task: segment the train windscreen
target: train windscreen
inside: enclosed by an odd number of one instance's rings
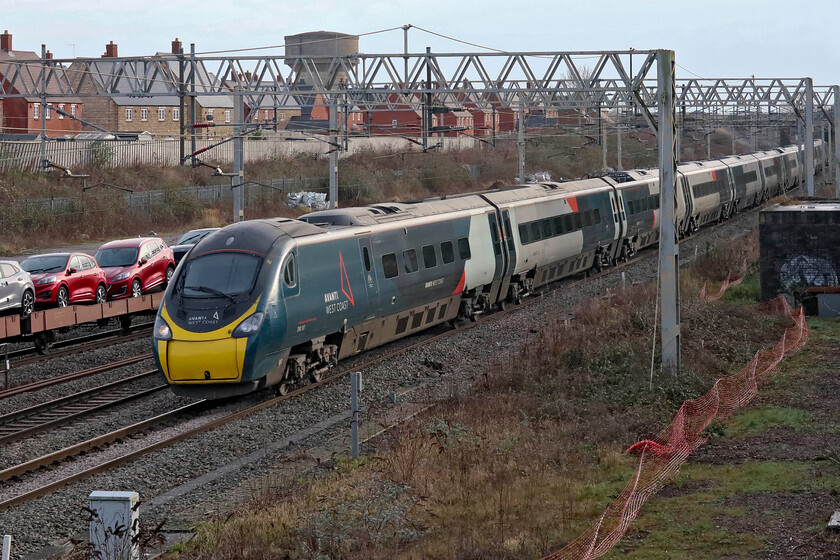
[[[208,254],[191,260],[187,265],[178,284],[178,290],[186,297],[231,297],[252,291],[260,270],[262,259],[251,254],[230,252]]]

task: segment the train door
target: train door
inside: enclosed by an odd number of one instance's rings
[[[494,277],[489,295],[491,304],[497,302],[500,298],[503,275],[506,268],[506,260],[507,252],[504,247],[497,212],[493,210],[488,216],[495,262]]]
[[[373,254],[371,250],[370,241],[368,237],[359,238],[360,253],[367,296],[365,306],[365,320],[371,319],[376,316],[379,309],[379,291],[375,268],[373,265]]]
[[[499,292],[502,299],[507,295],[511,278],[516,264],[516,255],[514,238],[513,236],[509,210],[502,210],[502,215],[503,229],[502,252],[506,254],[506,262],[502,280]]]

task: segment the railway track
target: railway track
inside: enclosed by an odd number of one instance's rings
[[[68,424],[87,415],[129,402],[165,389],[168,385],[164,384],[138,391],[130,387],[132,383],[156,375],[158,370],[151,370],[136,375],[77,393],[0,416],[0,444],[10,443],[42,432],[48,429]]]
[[[95,367],[50,378],[21,384],[0,391],[0,399],[6,398],[23,393],[38,390],[71,381],[87,377],[122,367],[135,364],[153,358],[153,353],[147,353],[138,356],[134,356],[126,359]]]
[[[538,296],[527,299],[521,304],[512,306],[463,325],[423,339],[412,344],[355,363],[350,367],[340,367],[340,370],[318,381],[295,389],[284,395],[271,398],[262,402],[228,414],[208,422],[135,449],[77,472],[0,502],[0,511],[48,494],[62,487],[112,469],[155,451],[222,426],[340,380],[353,371],[364,370],[412,350],[434,343],[525,308],[539,301]],[[203,411],[212,405],[209,401],[202,400],[155,417],[20,464],[0,472],[0,483],[19,478],[34,470],[51,467],[78,455],[146,432],[154,428]],[[615,272],[650,255],[646,253],[590,277],[571,281],[561,281],[554,289],[562,289],[576,286]]]
[[[69,356],[110,346],[134,341],[149,337],[152,327],[148,324],[142,324],[130,328],[129,334],[125,334],[121,329],[98,333],[56,342],[51,347],[51,351],[47,354],[40,354],[34,349],[30,348],[11,351],[7,355],[10,362],[9,369]]]
[[[140,457],[248,416],[344,378],[352,371],[364,370],[412,350],[443,340],[449,337],[517,312],[537,303],[544,294],[557,290],[571,289],[606,276],[618,273],[623,269],[644,259],[655,257],[658,250],[656,246],[642,251],[632,258],[600,272],[581,278],[565,279],[556,283],[548,289],[527,299],[520,303],[481,317],[477,320],[423,339],[409,345],[345,366],[339,366],[340,370],[318,381],[295,389],[285,394],[225,415],[216,419],[138,448],[34,489],[0,501],[0,511],[4,510],[48,494],[60,488],[128,463]],[[0,482],[18,478],[33,470],[44,468],[80,454],[147,431],[155,427],[207,409],[212,404],[202,400],[133,425],[41,457],[0,472]]]

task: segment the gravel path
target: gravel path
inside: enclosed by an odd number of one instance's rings
[[[0,534],[14,535],[16,556],[32,553],[50,544],[59,544],[86,531],[86,515],[81,508],[87,504],[87,495],[94,490],[135,490],[146,503],[141,509],[141,519],[149,526],[167,518],[167,528],[187,528],[203,518],[208,511],[219,511],[241,496],[274,465],[299,457],[301,450],[342,437],[348,426],[342,421],[295,446],[267,454],[265,459],[248,464],[198,490],[161,505],[154,505],[153,498],[189,481],[290,436],[316,423],[345,412],[348,407],[348,382],[340,382],[300,396],[285,403],[142,458],[128,465],[81,482],[42,498],[0,514]],[[424,383],[423,389],[416,395],[431,401],[445,398],[459,391],[468,391],[475,377],[495,360],[516,351],[551,320],[566,316],[575,305],[621,285],[621,273],[617,272],[576,287],[555,291],[514,313],[481,322],[476,327],[390,360],[366,370],[362,404],[366,410],[387,407],[389,391]],[[752,211],[712,230],[706,230],[680,245],[684,265],[693,260],[696,248],[699,255],[719,241],[740,237],[757,226],[758,214]],[[160,408],[178,404],[170,392],[163,392],[113,414],[103,416],[95,431],[102,433],[101,425],[120,419],[125,425],[141,411],[147,417]],[[656,259],[650,256],[622,269],[628,284],[654,279],[657,268]],[[61,440],[64,434],[46,434],[37,444],[46,447]],[[104,460],[104,454],[92,454],[73,462]],[[126,348],[113,350],[113,360],[126,357]],[[248,396],[238,403],[263,399],[265,395]],[[213,410],[216,415],[235,402]],[[73,429],[80,433],[89,428],[80,425]]]

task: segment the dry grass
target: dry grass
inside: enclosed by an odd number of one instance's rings
[[[646,286],[617,291],[574,309],[574,322],[547,324],[518,354],[490,365],[470,394],[455,396],[425,415],[384,435],[372,457],[357,463],[339,461],[336,469],[301,485],[274,483],[284,491],[256,492],[257,508],[238,510],[228,523],[208,523],[190,546],[179,549],[179,558],[500,558],[532,558],[551,551],[581,532],[623,486],[635,463],[623,451],[631,444],[662,429],[683,400],[699,395],[711,385],[715,377],[731,374],[759,348],[775,343],[783,324],[740,304],[699,302],[689,291],[683,291],[683,370],[675,380],[650,375],[650,342],[654,324],[653,287]],[[708,274],[721,274],[729,260],[712,256],[703,267]]]
[[[62,197],[78,200],[76,211],[60,215],[44,210],[0,214],[2,251],[7,254],[29,249],[158,232],[179,232],[210,223],[222,226],[232,214],[231,202],[205,205],[191,197],[179,195],[176,189],[182,186],[216,184],[221,180],[208,168],[175,167],[163,168],[144,165],[115,169],[93,166],[73,172],[90,175],[85,184],[107,183],[140,193],[150,190],[164,189],[170,193],[167,202],[144,211],[129,211],[122,202],[121,191],[100,187],[83,192],[81,180],[59,179],[59,172],[33,173],[14,171],[0,173],[0,205],[18,204],[28,199]],[[339,166],[339,202],[341,206],[361,205],[384,201],[405,201],[485,189],[495,186],[512,184],[517,173],[517,144],[510,140],[500,140],[495,148],[484,145],[479,149],[451,152],[360,153],[342,159]],[[540,136],[526,145],[527,172],[548,171],[555,179],[577,177],[601,166],[601,148],[580,136]],[[277,178],[310,178],[328,182],[327,157],[307,155],[288,158],[251,162],[245,168],[246,179],[266,183]],[[298,216],[302,210],[287,208],[274,197],[267,194],[258,200],[248,202],[245,214],[250,218],[273,216]],[[643,142],[628,139],[624,165],[642,166],[651,164]],[[634,159],[630,148],[637,144],[640,159]],[[478,177],[471,176],[470,168],[481,170]]]

